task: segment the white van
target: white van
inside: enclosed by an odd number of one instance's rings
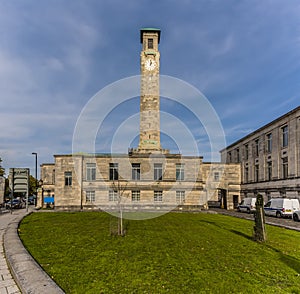
[[[242,200],[242,202],[238,205],[237,210],[240,212],[245,212],[250,213],[255,211],[256,207],[256,198],[247,197]]]
[[[297,199],[279,198],[276,198],[269,200],[264,207],[265,216],[266,215],[280,217],[292,217],[294,211],[299,210],[299,200]]]

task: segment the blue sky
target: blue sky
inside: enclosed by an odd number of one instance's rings
[[[79,115],[91,97],[101,89],[114,82],[140,73],[139,56],[141,48],[139,30],[143,27],[156,27],[161,29],[161,73],[183,80],[195,87],[205,95],[217,113],[223,126],[227,143],[229,144],[298,106],[300,89],[300,0],[230,0],[218,1],[214,0],[148,1],[59,0],[45,1],[34,1],[0,0],[0,85],[1,95],[0,126],[0,156],[6,169],[13,167],[30,167],[34,175],[34,158],[32,152],[38,152],[39,163],[53,162],[53,154],[71,153],[73,132]],[[208,153],[205,135],[199,141],[199,150],[204,152],[204,161]],[[193,126],[193,133],[202,133],[201,126]],[[126,153],[128,148],[119,143]],[[195,102],[195,109],[202,106]],[[190,120],[188,112],[185,119]]]

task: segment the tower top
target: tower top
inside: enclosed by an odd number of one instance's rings
[[[147,32],[148,33],[158,33],[158,44],[160,41],[160,34],[161,30],[157,28],[141,28],[140,31],[140,42],[143,43],[143,33]]]

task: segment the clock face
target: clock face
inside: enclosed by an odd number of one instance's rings
[[[150,58],[151,59],[147,59],[145,63],[145,68],[150,71],[155,69],[156,68],[156,64],[155,60]]]

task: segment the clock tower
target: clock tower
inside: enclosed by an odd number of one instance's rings
[[[137,151],[140,153],[159,153],[163,152],[160,142],[160,108],[159,85],[160,54],[158,50],[158,45],[160,41],[160,29],[152,28],[144,28],[140,30],[140,40],[142,44],[142,50],[140,56],[141,78],[140,101],[140,130],[139,145]]]

